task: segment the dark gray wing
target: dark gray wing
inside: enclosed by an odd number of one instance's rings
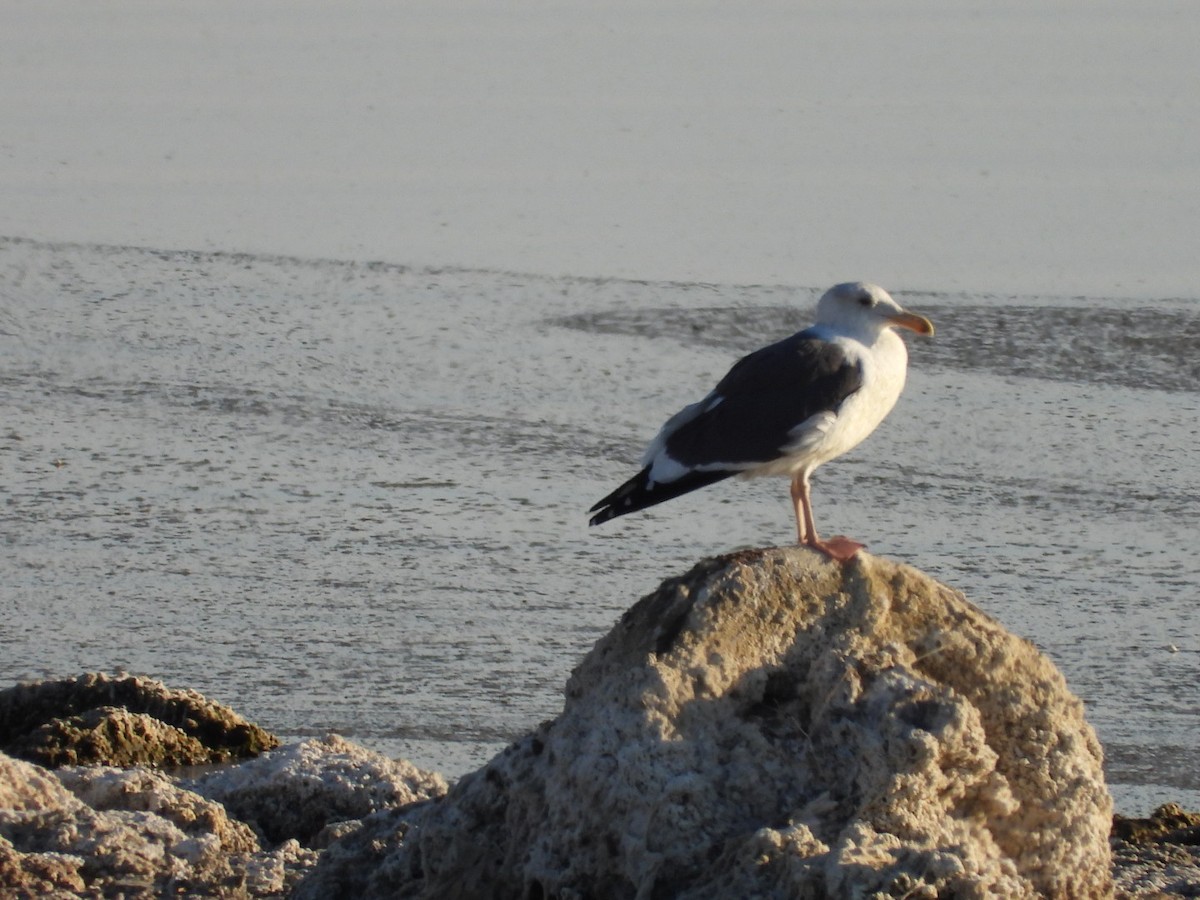
[[[862,365],[848,358],[840,345],[822,339],[811,328],[743,357],[718,384],[711,396],[722,401],[683,423],[665,439],[665,450],[672,459],[686,466],[702,466],[723,463],[739,464],[768,462],[782,456],[784,448],[794,443],[794,428],[812,416],[824,412],[836,414],[843,401],[863,385]]]

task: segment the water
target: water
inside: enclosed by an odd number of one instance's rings
[[[287,739],[332,731],[453,776],[479,765],[508,740],[558,712],[568,671],[634,600],[705,555],[793,539],[788,493],[783,481],[727,482],[589,532],[584,510],[631,472],[642,447],[665,416],[704,393],[738,355],[802,326],[821,287],[757,287],[541,277],[498,271],[430,270],[385,264],[40,243],[0,239],[0,536],[0,682],[124,668],[217,698]],[[1200,644],[1193,623],[1200,576],[1200,472],[1197,442],[1200,306],[1193,301],[894,293],[938,325],[936,340],[913,340],[910,383],[895,412],[864,445],[816,474],[813,503],[822,532],[849,534],[950,584],[1050,655],[1082,698],[1105,746],[1118,809],[1137,814],[1166,799],[1200,802]]]

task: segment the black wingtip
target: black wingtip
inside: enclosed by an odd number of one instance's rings
[[[596,513],[589,520],[589,526],[596,526],[619,516],[645,509],[709,484],[725,479],[735,473],[726,471],[708,472],[691,472],[675,482],[661,483],[651,483],[649,476],[650,470],[648,466],[594,505],[588,512]]]
[[[589,520],[589,527],[599,525],[623,514],[635,511],[642,507],[635,503],[635,498],[646,492],[649,479],[649,468],[647,467],[621,485],[590,508],[589,513],[596,513]]]
[[[605,509],[595,515],[591,516],[588,522],[589,527],[598,526],[608,521],[618,514],[611,509]],[[594,511],[594,508],[588,512]]]

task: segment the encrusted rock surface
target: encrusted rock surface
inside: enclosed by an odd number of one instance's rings
[[[405,761],[395,761],[352,743],[339,736],[331,735],[272,751],[238,766],[219,769],[189,783],[194,790],[223,804],[231,815],[254,826],[269,842],[294,837],[307,846],[313,845],[328,824],[360,819],[379,810],[402,807],[447,793],[447,783],[440,774],[425,772]]]
[[[0,751],[48,766],[86,764],[171,766],[221,762],[251,756],[279,745],[278,739],[226,707],[190,690],[173,690],[150,678],[89,673],[73,678],[22,684],[0,692]]]
[[[1117,897],[1162,900],[1200,897],[1200,814],[1186,812],[1176,804],[1167,804],[1157,809],[1148,819],[1114,816],[1113,843]]]
[[[338,834],[356,829],[359,819],[378,809],[400,809],[446,792],[442,777],[390,759],[332,735],[285,748],[274,754],[187,780],[148,768],[64,767],[53,771],[0,753],[0,896],[28,898],[118,896],[146,898],[174,895],[241,898],[282,897],[318,859],[321,833]]]
[[[753,552],[707,561],[640,601],[581,663],[568,684],[564,711],[456,785],[442,801],[375,816],[331,846],[296,896],[585,898],[818,897],[1107,897],[1111,892],[1109,835],[1112,809],[1102,776],[1100,746],[1058,671],[1029,643],[1013,636],[954,592],[910,568],[864,555],[844,569],[800,548]]]
[[[107,768],[51,771],[0,753],[0,883],[5,897],[111,897],[146,898],[180,895],[223,897],[281,897],[316,860],[316,851],[302,849],[295,840],[264,850],[246,825],[230,820],[221,805],[179,788],[163,774],[143,769],[125,771]]]
[[[572,674],[563,711],[447,792],[445,780],[330,735],[187,776],[137,767],[65,766],[54,771],[0,753],[0,897],[26,898],[203,896],[241,898],[421,897],[570,898],[1078,897],[1163,898],[1200,897],[1200,816],[1168,805],[1148,819],[1115,818],[1109,851],[1110,803],[1101,778],[1099,747],[1057,671],[1026,642],[1014,637],[953,592],[909,568],[866,556],[844,570],[802,550],[789,548],[710,559],[636,604]],[[202,747],[205,760],[274,740],[231,712],[191,691],[171,691],[154,681],[91,675],[0,692],[0,739],[56,748],[47,761],[116,760],[168,765]],[[75,734],[67,743],[30,734]]]
[[[445,793],[445,780],[333,736],[304,742],[238,765],[223,766],[187,779],[156,767],[219,762],[256,753],[279,743],[271,734],[195,692],[172,690],[150,679],[89,674],[78,678],[22,685],[0,693],[0,743],[56,770],[0,752],[0,896],[26,898],[187,896],[246,898],[284,897],[320,854],[312,845],[320,833],[339,834],[355,828],[356,820],[382,807],[397,808]]]
[[[145,766],[162,767],[194,765],[209,762],[212,754],[197,740],[180,729],[162,722],[152,716],[115,707],[97,707],[76,715],[55,718],[9,743],[5,749],[12,755],[51,767],[77,765]]]

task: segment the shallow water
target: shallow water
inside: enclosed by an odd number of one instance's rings
[[[589,532],[584,511],[629,473],[662,418],[704,393],[738,355],[801,327],[818,290],[540,277],[495,271],[427,270],[384,264],[37,243],[0,239],[0,534],[4,538],[0,682],[124,668],[217,698],[287,739],[331,730],[454,776],[482,763],[507,740],[557,713],[569,669],[635,599],[707,554],[790,541],[793,531],[786,487],[780,481],[727,482]],[[1081,697],[1104,744],[1117,807],[1138,813],[1165,799],[1199,802],[1200,648],[1193,625],[1200,575],[1200,467],[1196,466],[1200,307],[1195,301],[904,294],[901,302],[935,319],[938,338],[913,342],[910,383],[896,411],[869,441],[815,476],[815,509],[822,531],[850,534],[947,582],[1051,655]]]

